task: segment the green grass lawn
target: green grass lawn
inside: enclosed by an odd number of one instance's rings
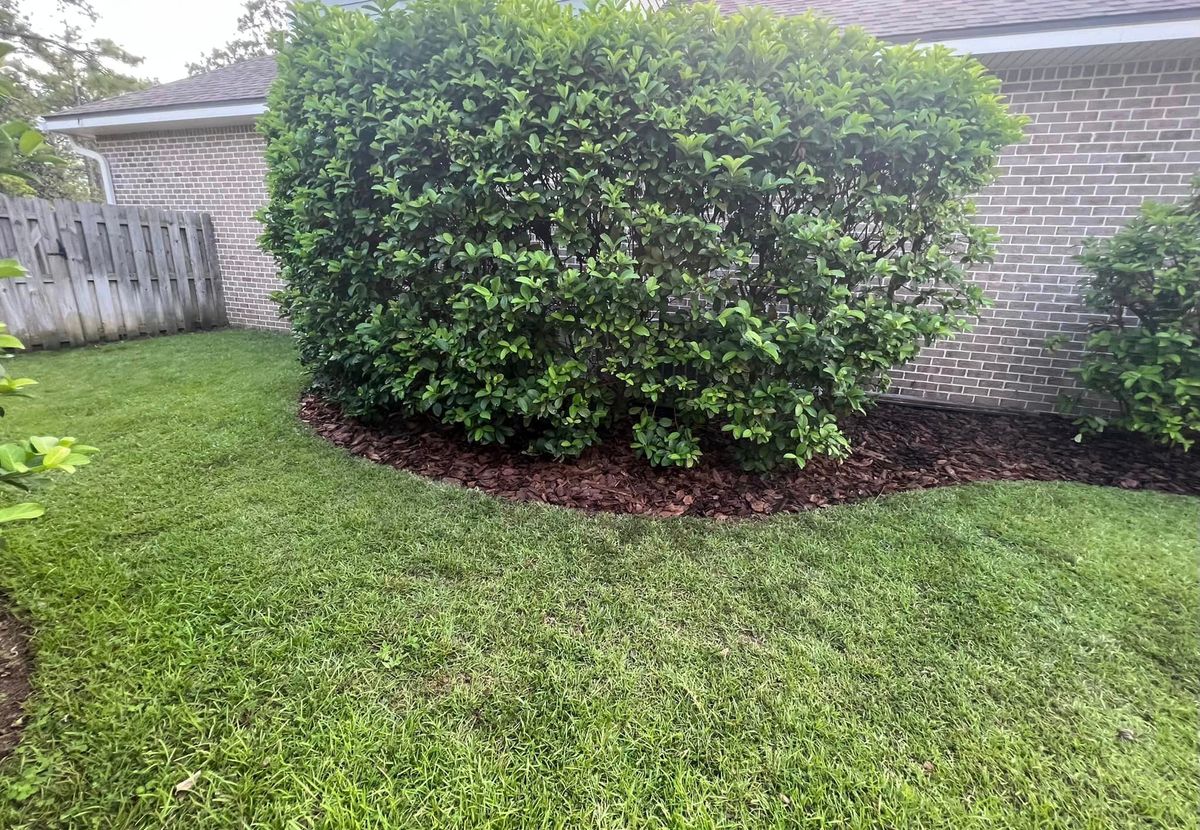
[[[35,629],[36,673],[24,742],[0,767],[0,828],[762,827],[1047,828],[1196,827],[1199,765],[1198,499],[1071,485],[983,485],[907,494],[865,504],[746,524],[588,516],[553,508],[505,503],[357,460],[311,436],[293,415],[302,377],[286,337],[235,332],[177,337],[19,358],[19,368],[42,382],[36,399],[11,406],[4,434],[73,434],[105,454],[47,494],[47,517],[12,530],[0,560],[0,587]],[[171,787],[198,770],[195,790],[177,798]]]

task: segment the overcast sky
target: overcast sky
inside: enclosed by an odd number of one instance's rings
[[[110,38],[129,51],[144,58],[144,62],[133,74],[165,82],[186,77],[185,63],[198,60],[201,54],[231,39],[236,34],[236,22],[245,0],[90,0],[100,19],[90,28],[93,36]],[[62,27],[56,21],[61,19],[53,0],[21,0],[22,10],[44,30],[56,30]]]

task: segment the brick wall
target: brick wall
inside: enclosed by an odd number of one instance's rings
[[[265,183],[264,142],[251,125],[216,128],[98,137],[95,147],[107,157],[113,176],[116,198],[119,204],[134,204],[210,212],[213,219],[229,320],[234,326],[286,329],[268,295],[280,286],[273,261],[258,249],[257,239],[262,227],[252,216],[266,201]]]
[[[1076,389],[1069,371],[1076,364],[1088,320],[1078,304],[1078,286],[1082,273],[1073,260],[1085,236],[1112,234],[1148,199],[1176,200],[1187,194],[1189,178],[1200,173],[1200,59],[1007,70],[999,72],[1011,111],[1028,116],[1027,141],[1003,153],[1000,178],[976,200],[982,223],[999,227],[1001,238],[996,262],[976,274],[994,304],[977,323],[973,332],[924,351],[918,360],[897,373],[893,393],[954,403],[1052,410],[1060,394]],[[1042,346],[1047,335],[1062,333],[1071,339],[1063,349],[1051,353]]]
[[[1061,393],[1075,389],[1069,371],[1076,362],[1087,321],[1077,302],[1080,271],[1072,260],[1085,236],[1109,234],[1127,220],[1146,198],[1175,199],[1186,195],[1189,178],[1200,171],[1200,59],[1008,70],[999,73],[1012,110],[1029,116],[1028,141],[1004,153],[1001,178],[977,199],[982,222],[999,227],[1002,239],[996,263],[976,273],[994,303],[971,333],[924,351],[920,359],[897,372],[893,393],[932,401],[1041,410],[1052,409]],[[102,138],[99,147],[110,158],[119,202],[208,210],[214,215],[231,321],[236,325],[278,328],[282,325],[266,295],[278,285],[271,261],[256,249],[257,224],[250,216],[264,201],[262,140],[248,127]],[[1066,334],[1070,342],[1053,354],[1042,345],[1050,334]]]

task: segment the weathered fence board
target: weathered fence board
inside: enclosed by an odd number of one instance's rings
[[[25,278],[0,280],[0,319],[31,348],[51,348],[224,326],[226,321],[212,220],[207,214],[151,208],[30,199],[0,196],[0,258],[16,258],[29,272]]]

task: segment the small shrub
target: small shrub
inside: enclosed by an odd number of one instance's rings
[[[97,448],[81,444],[73,437],[34,436],[17,442],[0,444],[0,489],[27,493],[44,484],[51,472],[73,473],[78,467],[89,463]],[[32,192],[31,183],[37,170],[65,164],[39,132],[19,119],[0,126],[0,191],[21,194]],[[0,506],[0,525],[37,518],[44,514],[43,506],[35,501]],[[0,364],[0,401],[9,397],[29,397],[28,388],[37,383],[29,378],[12,377]],[[14,349],[24,349],[24,344],[0,321],[0,361],[10,358]],[[0,280],[27,276],[25,268],[15,259],[3,258],[0,262]],[[0,71],[0,97],[11,97],[19,91],[16,82]],[[16,50],[13,44],[0,42],[0,63]],[[6,413],[0,404],[0,418]]]
[[[1109,424],[1149,436],[1160,442],[1190,448],[1200,433],[1200,181],[1195,182],[1192,197],[1182,204],[1144,203],[1139,216],[1108,240],[1089,240],[1079,261],[1094,275],[1084,285],[1084,303],[1089,310],[1105,315],[1105,319],[1093,326],[1078,375],[1086,388],[1104,393],[1119,402],[1121,415],[1114,418],[1093,417],[1080,420],[1084,432],[1102,429]]]
[[[312,5],[300,6],[265,118],[270,194],[263,245],[278,258],[286,288],[279,297],[317,382],[354,413],[423,412],[462,428],[476,442],[513,442],[556,456],[576,456],[625,416],[632,420],[633,445],[653,464],[689,466],[700,457],[707,426],[728,432],[745,466],[756,469],[848,450],[836,418],[867,405],[869,391],[886,386],[890,369],[914,357],[921,346],[960,330],[983,300],[963,269],[990,256],[993,233],[972,223],[969,195],[991,180],[998,149],[1021,135],[980,63],[944,50],[891,45],[813,18],[781,18],[757,9],[722,17],[713,6],[675,4],[658,12],[603,4],[579,13],[550,0],[418,0],[372,17]]]

